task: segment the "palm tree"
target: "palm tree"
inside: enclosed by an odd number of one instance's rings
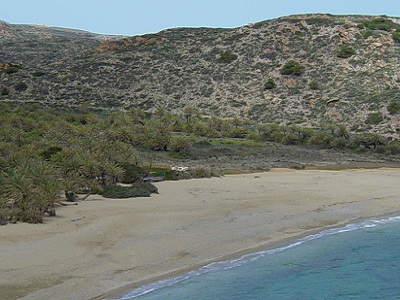
[[[11,204],[11,211],[13,215],[14,221],[20,220],[35,223],[42,222],[42,215],[47,212],[50,215],[55,215],[54,204],[56,200],[59,189],[57,178],[57,172],[50,163],[38,158],[24,158],[19,157],[12,161],[3,173],[4,181],[2,185],[3,189],[3,195]]]
[[[67,201],[71,202],[75,202],[78,200],[77,195],[79,188],[83,186],[86,179],[83,177],[84,171],[83,161],[81,159],[77,154],[68,149],[64,149],[56,153],[51,157],[51,159],[58,169],[60,173],[62,181],[62,186],[64,190]]]

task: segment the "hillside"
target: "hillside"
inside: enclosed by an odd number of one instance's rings
[[[186,107],[195,107],[205,114],[227,117],[239,116],[263,123],[275,122],[308,126],[319,126],[327,123],[344,124],[353,132],[371,131],[399,139],[400,110],[400,19],[385,17],[360,16],[298,15],[255,23],[233,29],[193,28],[176,28],[149,35],[116,38],[103,36],[80,31],[39,26],[0,23],[0,59],[2,74],[0,83],[1,95],[0,101],[9,102],[30,101],[63,108],[80,106],[109,109],[126,108],[131,106],[153,111],[160,107],[179,113]]]

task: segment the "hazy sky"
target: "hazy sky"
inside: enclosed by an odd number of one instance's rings
[[[217,0],[0,0],[0,19],[12,23],[35,24],[81,29],[97,33],[131,35],[135,35],[156,32],[167,28],[182,27],[237,27],[246,24],[293,14],[311,13],[358,14],[400,16],[400,0],[231,0],[227,1]]]

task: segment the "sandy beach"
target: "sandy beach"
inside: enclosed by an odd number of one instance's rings
[[[331,227],[340,226],[363,219],[390,214],[400,214],[400,169],[383,169],[335,171],[275,169],[265,173],[226,176],[218,178],[156,183],[160,193],[148,198],[124,199],[107,199],[94,195],[75,206],[57,208],[57,217],[45,219],[45,223],[37,225],[20,223],[0,227],[0,299],[102,299],[109,298],[131,287],[202,266],[211,262],[239,256],[243,254],[272,247],[289,240]]]

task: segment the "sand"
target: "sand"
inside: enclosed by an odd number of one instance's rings
[[[0,227],[0,299],[98,299],[108,298],[128,288],[198,267],[214,261],[230,258],[258,250],[274,247],[288,240],[312,233],[328,227],[340,226],[361,219],[400,212],[400,169],[351,170],[341,171],[296,171],[279,169],[264,173],[226,176],[219,178],[156,183],[160,193],[148,198],[125,199],[121,200],[107,199],[94,195],[75,206],[57,208],[57,217],[45,219],[45,224],[11,224]]]

